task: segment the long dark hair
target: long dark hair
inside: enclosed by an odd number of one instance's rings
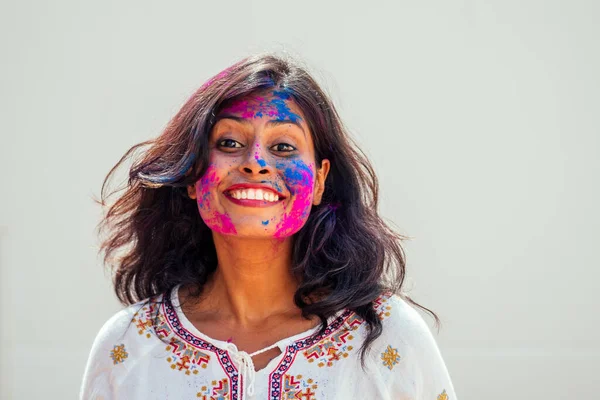
[[[321,319],[321,332],[326,328],[328,318],[343,309],[351,309],[367,323],[368,334],[361,349],[361,362],[372,342],[381,334],[382,324],[373,307],[373,301],[384,292],[390,291],[431,314],[439,325],[437,314],[413,301],[401,291],[405,275],[405,255],[400,242],[408,238],[394,231],[378,214],[378,181],[370,162],[346,131],[332,102],[306,70],[293,60],[268,54],[246,58],[210,79],[190,97],[157,138],[140,143],[130,148],[104,179],[99,203],[106,207],[108,198],[118,192],[124,191],[109,208],[99,226],[99,233],[108,233],[101,243],[100,252],[104,252],[104,263],[112,267],[115,292],[121,302],[127,305],[161,294],[169,293],[177,284],[190,284],[200,291],[217,267],[217,257],[211,231],[200,217],[195,201],[187,196],[186,186],[194,183],[205,173],[209,158],[208,139],[216,115],[224,104],[239,97],[270,88],[286,91],[304,114],[313,137],[317,166],[325,158],[332,161],[321,204],[313,207],[306,223],[293,237],[292,269],[301,282],[293,298],[305,317],[315,315]],[[129,159],[133,159],[127,184],[108,194],[108,184],[118,167]]]

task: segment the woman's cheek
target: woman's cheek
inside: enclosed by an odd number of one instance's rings
[[[197,183],[196,185],[197,203],[199,212],[201,217],[205,223],[211,230],[224,234],[237,234],[236,230],[230,218],[226,213],[222,213],[212,206],[211,201],[211,196],[215,191],[220,181],[217,171],[213,164],[210,164],[205,173]]]
[[[286,185],[289,189],[291,195],[292,201],[291,207],[288,212],[285,212],[276,227],[275,237],[280,238],[290,236],[300,230],[304,225],[309,216],[312,205],[314,182],[314,163],[307,164],[300,160],[290,160],[292,161],[280,162],[276,164],[277,170],[282,170]]]

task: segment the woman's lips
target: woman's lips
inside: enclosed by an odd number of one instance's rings
[[[226,198],[230,201],[234,203],[242,206],[255,207],[268,207],[280,204],[284,200],[281,198],[276,201],[261,200],[251,199],[237,199],[231,196],[230,192],[225,192],[224,194]]]

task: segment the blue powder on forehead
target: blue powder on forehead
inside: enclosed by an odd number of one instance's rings
[[[293,122],[298,122],[302,120],[300,116],[292,112],[286,102],[286,100],[290,99],[290,95],[283,91],[274,91],[273,94],[275,98],[269,102],[277,111],[277,120],[289,120]]]
[[[290,98],[290,95],[287,89],[282,89],[284,90],[274,91],[273,90],[273,95],[282,99],[286,100]]]
[[[266,221],[261,221],[262,225],[268,225],[269,224],[269,220],[264,220]]]

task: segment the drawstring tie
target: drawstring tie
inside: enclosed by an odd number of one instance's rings
[[[240,376],[242,376],[243,384],[243,397],[245,398],[247,393],[250,397],[254,396],[255,382],[256,372],[252,357],[258,355],[274,348],[278,347],[278,343],[257,351],[250,354],[244,351],[239,351],[234,343],[226,343],[226,349],[230,354],[232,358],[238,366]]]

